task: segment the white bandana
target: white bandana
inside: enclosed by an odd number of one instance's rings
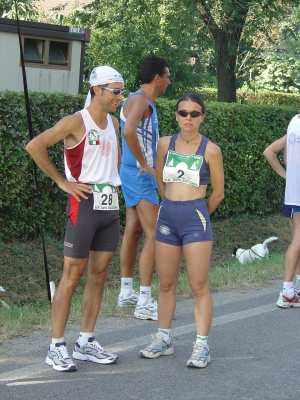
[[[99,66],[95,68],[92,70],[89,81],[91,87],[99,85],[105,85],[110,83],[119,82],[124,83],[124,81],[120,73],[116,71],[116,70],[109,66]],[[89,90],[85,103],[84,108],[86,108],[90,105],[91,101],[91,95]]]

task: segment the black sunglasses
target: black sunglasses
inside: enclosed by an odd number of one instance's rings
[[[185,110],[180,110],[176,112],[178,113],[177,114],[181,116],[182,117],[187,117],[189,114],[192,118],[196,118],[202,115],[204,115],[204,113],[203,112],[195,111],[188,112]]]
[[[118,89],[114,88],[114,89],[106,87],[100,86],[98,86],[102,89],[104,89],[109,91],[115,95],[116,96],[122,95],[123,96],[126,91],[125,89],[123,90]]]

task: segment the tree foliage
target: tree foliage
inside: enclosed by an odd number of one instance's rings
[[[251,80],[249,82],[246,88],[256,91],[262,90],[292,93],[299,93],[300,89],[300,61],[299,57],[291,56],[284,54],[278,54],[270,52],[256,68],[256,76]]]
[[[299,4],[299,0],[274,2],[270,0],[243,0],[239,1],[215,0],[150,0],[146,3],[140,0],[125,0],[109,1],[96,0],[85,8],[85,18],[75,10],[66,22],[90,24],[93,34],[87,53],[86,77],[94,65],[108,63],[123,73],[128,89],[133,90],[139,85],[138,67],[142,59],[149,55],[156,55],[166,58],[171,66],[171,85],[166,93],[170,96],[177,96],[187,90],[206,85],[214,85],[217,80],[219,101],[236,102],[236,90],[245,80],[250,79],[250,71],[261,59],[261,54],[280,41],[281,35],[278,23],[286,18],[290,9],[284,8],[286,3]],[[215,75],[216,81],[208,76]],[[193,59],[193,66],[188,62]]]
[[[50,15],[33,6],[35,0],[24,0],[18,5],[21,18],[31,20],[56,24],[78,26],[91,29],[91,42],[86,46],[85,69],[86,81],[93,67],[100,64],[107,64],[113,66],[123,74],[128,91],[136,90],[139,85],[138,69],[142,59],[150,55],[164,57],[170,64],[172,86],[168,86],[167,97],[176,97],[189,90],[195,90],[200,87],[218,87],[218,101],[236,102],[236,89],[240,87],[255,87],[249,81],[255,76],[262,75],[266,76],[266,70],[278,69],[280,63],[287,65],[287,58],[294,57],[299,48],[299,10],[296,6],[300,0],[281,0],[277,2],[269,0],[150,0],[146,2],[141,0],[96,0],[85,6],[80,7],[76,1],[70,14],[66,16],[62,12],[65,6],[62,0],[62,6],[54,8]],[[290,73],[283,90],[288,91],[298,90],[297,78],[299,71],[295,67]],[[6,16],[14,18],[14,1],[0,0],[0,11],[6,10]],[[272,58],[270,53],[283,44],[284,53]],[[256,77],[255,88],[261,88],[266,81],[262,79],[259,85]],[[276,83],[275,90],[280,90]],[[294,8],[286,7],[287,3]],[[274,76],[281,74],[277,71]],[[284,75],[285,66],[282,70]]]
[[[238,1],[224,0],[194,0],[201,17],[214,39],[215,46],[216,66],[218,86],[218,101],[236,102],[236,81],[238,56],[245,51],[245,47],[250,50],[253,46],[252,33],[259,32],[263,33],[267,37],[271,37],[270,33],[274,20],[279,21],[285,17],[284,8],[287,4],[299,5],[299,0],[290,1],[288,0],[283,0],[276,2],[272,0],[242,0]]]
[[[126,82],[126,87],[130,90],[136,90],[140,83],[138,73],[140,62],[147,56],[154,55],[165,58],[170,64],[172,86],[167,89],[167,95],[171,96],[192,88],[201,86],[206,68],[196,56],[194,65],[189,61],[196,53],[194,49],[199,48],[198,19],[196,14],[189,12],[194,6],[191,0],[177,0],[165,1],[149,0],[145,2],[138,0],[132,0],[104,1],[96,0],[85,8],[85,12],[80,14],[76,12],[66,18],[63,23],[74,23],[79,22],[92,29],[92,39],[87,49],[86,66],[85,72],[87,77],[93,66],[101,64],[108,64],[114,67],[122,73]]]
[[[246,79],[243,85],[243,89],[251,89],[255,91],[264,90],[270,90],[278,92],[295,93],[299,93],[300,89],[300,60],[299,56],[300,44],[299,25],[300,7],[284,8],[284,14],[285,18],[280,22],[274,23],[273,38],[269,42],[269,46],[265,46],[258,51],[255,58],[255,63],[253,62],[250,67],[250,74],[248,80]]]
[[[24,0],[21,2],[17,2],[14,0],[0,0],[0,16],[3,18],[7,18],[16,19],[16,10],[20,19],[31,20],[37,20],[40,14],[38,9],[32,0]]]

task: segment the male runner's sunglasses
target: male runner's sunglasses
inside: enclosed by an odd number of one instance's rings
[[[122,95],[123,96],[126,91],[125,89],[123,90],[118,89],[114,88],[116,89],[100,86],[98,86],[102,89],[104,89],[109,91],[115,95],[116,96]]]
[[[177,110],[177,114],[181,116],[182,117],[187,117],[189,114],[192,118],[196,118],[202,115],[204,115],[204,113],[198,111],[194,111],[188,112],[185,110],[179,110],[178,112]]]

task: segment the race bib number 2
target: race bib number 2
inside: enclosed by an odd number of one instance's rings
[[[116,187],[113,186],[108,184],[95,184],[90,186],[93,192],[94,203],[93,208],[95,210],[119,210],[118,195],[116,188]]]
[[[184,154],[169,150],[167,154],[167,157],[163,172],[163,182],[176,182],[185,183],[193,186],[198,187],[200,183],[199,180],[199,172],[202,166],[203,162],[203,156],[194,154]]]

